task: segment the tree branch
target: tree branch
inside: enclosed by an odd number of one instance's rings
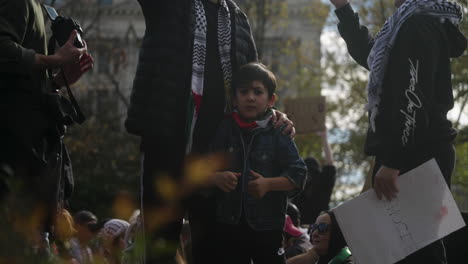
[[[127,108],[129,107],[129,103],[127,99],[120,89],[120,84],[118,80],[109,72],[105,74],[106,75],[114,86],[115,90],[116,93],[122,102]]]

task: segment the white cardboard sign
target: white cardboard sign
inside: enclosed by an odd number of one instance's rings
[[[389,264],[397,262],[410,254],[443,237],[465,226],[463,219],[450,191],[435,160],[433,159],[400,176],[397,181],[399,192],[396,199],[390,201],[378,199],[373,188],[358,197],[344,203],[333,210],[350,249],[357,263],[362,264]]]

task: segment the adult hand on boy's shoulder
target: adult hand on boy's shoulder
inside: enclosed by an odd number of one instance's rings
[[[275,130],[283,125],[287,125],[286,126],[283,131],[283,134],[288,135],[293,139],[296,133],[294,126],[294,123],[289,119],[288,118],[286,114],[274,109],[271,111],[273,111],[272,120],[275,125]]]
[[[214,176],[214,182],[216,186],[225,192],[229,192],[233,191],[236,187],[238,182],[238,179],[241,175],[241,173],[233,172],[229,171],[225,171],[223,172],[216,172]]]
[[[268,179],[265,178],[260,174],[252,170],[250,170],[253,180],[249,181],[248,186],[248,193],[258,199],[262,198],[269,190],[269,186]]]

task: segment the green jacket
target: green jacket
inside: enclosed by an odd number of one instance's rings
[[[338,255],[333,258],[328,264],[354,264],[354,260],[352,257],[352,255],[348,247],[344,247],[338,254]]]
[[[46,79],[46,71],[33,68],[36,53],[47,55],[47,48],[46,35],[44,23],[44,18],[40,2],[37,0],[0,0],[0,86],[3,94],[4,89],[25,90],[34,93],[44,91]]]
[[[50,127],[50,119],[45,109],[44,94],[48,88],[47,70],[34,68],[35,53],[47,55],[47,45],[43,11],[39,0],[0,0],[0,128],[2,133],[6,133],[5,140],[18,142],[15,145],[29,152],[34,145],[40,141],[44,131]]]
[[[62,143],[59,127],[58,118],[53,110],[59,106],[58,94],[51,92],[46,69],[39,69],[34,66],[36,54],[47,55],[47,43],[43,12],[40,0],[0,0],[0,149],[0,164],[9,164],[13,166],[26,164],[30,170],[27,176],[31,176],[26,188],[38,188],[32,193],[37,197],[37,201],[41,200],[46,204],[53,206],[57,199],[67,199],[71,194],[73,187],[73,175],[71,169],[71,164],[65,147]]]

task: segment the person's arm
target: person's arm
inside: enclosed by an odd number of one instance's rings
[[[345,41],[347,45],[348,50],[350,54],[356,62],[367,69],[369,69],[367,62],[367,58],[374,43],[374,38],[370,34],[368,30],[365,26],[360,25],[359,18],[358,14],[354,12],[348,0],[330,0],[332,4],[336,7],[335,13],[339,19],[338,28],[341,36]]]
[[[283,135],[277,135],[278,139],[278,143],[275,150],[277,158],[276,160],[280,165],[283,170],[283,172],[277,177],[266,178],[256,172],[251,170],[250,172],[254,180],[250,181],[248,185],[248,190],[250,194],[257,198],[263,197],[267,192],[274,191],[281,191],[288,192],[288,197],[293,197],[304,189],[307,173],[306,165],[299,155],[297,148],[293,141],[290,137]]]
[[[316,252],[314,248],[312,248],[305,253],[291,258],[286,261],[287,264],[313,264],[317,262],[319,258],[319,256]]]
[[[221,122],[213,139],[209,144],[208,151],[209,155],[214,155],[218,157],[217,163],[222,164],[213,174],[207,176],[206,181],[201,185],[205,187],[210,187],[215,186],[224,192],[230,192],[236,189],[238,183],[241,176],[240,172],[231,171],[230,158],[227,154],[228,139],[231,135],[231,128],[232,123],[226,119]],[[210,162],[208,159],[206,162]]]
[[[65,67],[73,65],[79,65],[82,60],[83,62],[83,56],[87,54],[87,46],[85,42],[83,43],[85,44],[83,48],[78,48],[74,45],[74,41],[79,33],[75,30],[73,30],[68,39],[66,43],[58,49],[54,54],[50,55],[44,55],[36,53],[35,56],[34,66],[38,68],[48,68]],[[89,57],[89,55],[86,56]]]
[[[294,184],[286,177],[282,177],[265,178],[260,174],[252,170],[249,170],[254,180],[249,181],[248,186],[248,192],[253,196],[258,199],[262,198],[265,194],[271,191],[290,191],[296,188]]]
[[[381,110],[376,120],[377,124],[376,131],[380,140],[384,143],[383,150],[379,154],[382,164],[375,177],[374,188],[379,198],[383,195],[388,199],[396,197],[397,190],[396,181],[399,173],[398,169],[403,167],[405,160],[405,153],[417,153],[417,148],[431,130],[431,112],[444,110],[437,110],[435,87],[438,74],[441,61],[449,59],[440,57],[443,46],[444,37],[440,34],[440,28],[442,24],[438,21],[426,16],[414,16],[406,21],[400,30],[394,46],[391,52],[386,75],[385,89],[381,97]],[[450,87],[438,87],[438,89],[450,89]]]
[[[242,174],[238,172],[225,171],[221,172],[217,172],[210,176],[211,179],[208,180],[211,182],[215,185],[220,189],[225,192],[230,192],[234,190],[237,186],[239,180],[238,180],[241,175]]]
[[[298,150],[294,140],[289,137],[282,135],[278,135],[278,140],[275,151],[276,151],[276,157],[279,164],[283,171],[281,175],[289,180],[293,184],[294,188],[288,191],[288,196],[292,198],[301,192],[304,188],[306,182],[307,176],[307,168],[305,163],[301,157]]]
[[[73,40],[68,42],[62,47],[58,49],[56,54],[48,56],[38,53],[34,50],[23,47],[22,44],[28,33],[28,24],[34,17],[34,9],[29,5],[28,1],[22,0],[0,0],[0,72],[12,74],[24,74],[38,68],[53,68],[64,65],[78,62],[81,55],[86,54],[86,48],[77,48],[73,45],[73,41],[76,36],[76,32],[72,33]]]
[[[63,78],[64,74],[66,79],[69,85],[73,84],[80,79],[82,75],[92,69],[94,65],[94,59],[90,54],[86,53],[86,54],[82,55],[78,62],[63,65],[62,69],[54,77],[54,82],[59,86],[65,86],[65,82]],[[62,73],[63,70],[63,75]]]
[[[323,151],[324,151],[325,160],[324,165],[331,166],[333,166],[334,163],[332,151],[328,141],[328,134],[326,129],[323,131],[317,132],[317,135],[321,138]]]
[[[27,29],[29,17],[29,13],[31,12],[29,4],[24,0],[0,0],[0,72],[5,73],[21,74],[25,71],[27,72],[32,70],[36,59],[35,57],[36,53],[35,50],[23,48],[20,44],[25,37]]]

